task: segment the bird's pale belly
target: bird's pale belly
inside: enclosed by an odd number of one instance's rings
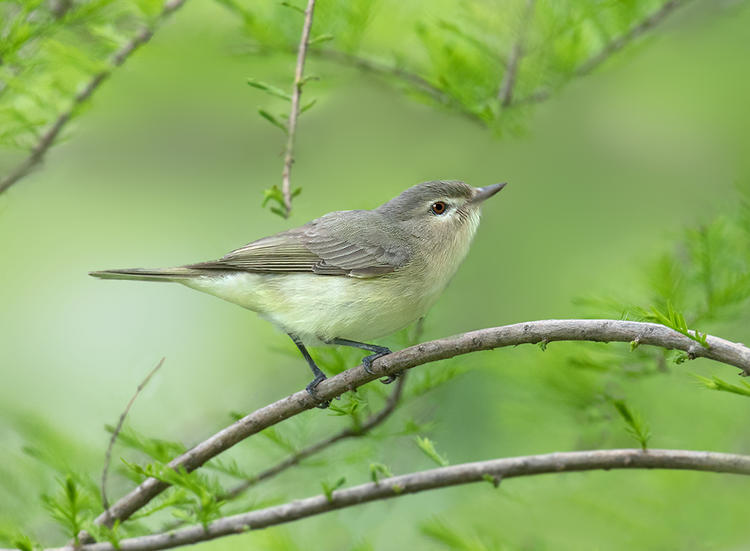
[[[426,284],[420,283],[420,278],[397,276],[391,276],[368,279],[318,275],[305,273],[268,275],[233,271],[224,275],[199,278],[184,282],[187,286],[216,296],[257,312],[287,332],[297,334],[306,344],[338,338],[366,341],[390,334],[406,326],[425,314],[445,286],[443,282],[434,280]]]

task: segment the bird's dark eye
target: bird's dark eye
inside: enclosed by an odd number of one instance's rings
[[[431,211],[436,215],[441,215],[445,213],[447,209],[447,207],[446,203],[442,201],[434,202],[431,206]]]

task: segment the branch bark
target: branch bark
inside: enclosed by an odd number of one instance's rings
[[[622,49],[629,43],[640,37],[659,24],[678,8],[686,4],[690,0],[669,0],[660,8],[632,27],[624,34],[614,39],[604,46],[600,52],[589,59],[576,69],[576,76],[583,76],[590,73],[615,53]]]
[[[167,0],[153,26],[145,27],[120,49],[113,56],[109,67],[94,75],[88,83],[74,96],[71,106],[66,110],[60,113],[54,122],[42,135],[27,157],[0,181],[0,195],[28,174],[39,164],[44,160],[45,155],[81,104],[85,103],[99,87],[112,73],[115,68],[121,65],[141,46],[150,40],[155,32],[156,26],[184,4],[186,0]]]
[[[691,0],[669,0],[657,10],[646,17],[623,34],[610,41],[597,53],[581,64],[573,73],[573,77],[581,77],[589,74],[601,65],[614,54],[658,25],[679,8],[686,4]],[[537,103],[547,100],[551,93],[549,89],[540,89],[523,98],[519,103]]]
[[[316,399],[303,390],[268,405],[250,414],[202,442],[169,463],[172,468],[184,467],[188,471],[195,470],[214,457],[246,438],[295,415],[313,408],[321,401],[328,401],[348,391],[379,378],[396,374],[420,365],[473,352],[523,344],[560,341],[627,342],[685,351],[689,358],[703,357],[741,368],[745,374],[750,374],[750,348],[718,337],[707,336],[708,349],[684,335],[662,325],[641,322],[593,319],[589,320],[547,320],[522,323],[473,331],[412,346],[377,359],[368,374],[361,364],[322,382],[316,388]],[[109,525],[116,519],[123,521],[168,487],[166,483],[150,477],[114,504],[108,512],[103,513],[96,519],[96,523]]]
[[[282,193],[284,201],[284,210],[285,218],[289,217],[292,206],[292,193],[290,179],[292,165],[294,161],[294,144],[298,117],[300,112],[300,99],[304,82],[304,69],[313,17],[315,0],[308,0],[298,53],[289,119],[287,127],[287,140],[284,159],[284,166],[282,174]]]
[[[373,501],[398,497],[434,489],[485,481],[498,485],[504,479],[550,473],[620,469],[669,469],[750,475],[750,456],[702,451],[667,450],[614,449],[555,453],[498,459],[461,464],[393,477],[332,492],[330,498],[320,495],[268,508],[222,518],[205,526],[199,525],[175,531],[121,540],[117,548],[123,551],[152,551],[185,545],[281,524]],[[116,551],[112,544],[104,542],[80,546],[77,551]],[[68,551],[74,549],[70,546],[49,551]]]
[[[503,108],[507,108],[512,104],[513,92],[521,59],[524,54],[525,41],[528,28],[532,18],[535,5],[535,0],[527,0],[521,20],[517,38],[514,44],[507,63],[500,88],[499,87],[497,98]]]

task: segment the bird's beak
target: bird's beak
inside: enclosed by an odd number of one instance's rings
[[[469,202],[474,203],[480,203],[491,197],[501,190],[506,186],[506,183],[498,183],[483,187],[475,188],[475,192],[473,197],[471,198]]]

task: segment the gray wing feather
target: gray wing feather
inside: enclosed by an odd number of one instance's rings
[[[375,277],[389,273],[408,263],[411,257],[411,250],[405,235],[392,223],[387,223],[380,214],[372,211],[345,211],[328,214],[301,227],[258,240],[229,253],[217,261],[189,266],[204,269],[239,270],[260,273],[310,272],[322,275],[334,275],[364,278]]]

